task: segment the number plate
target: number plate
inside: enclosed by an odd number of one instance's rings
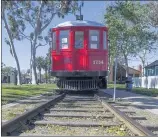
[[[95,65],[100,64],[104,64],[104,61],[102,60],[93,60],[93,64],[97,64]]]

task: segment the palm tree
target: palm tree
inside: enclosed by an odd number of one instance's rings
[[[44,59],[44,64],[42,68],[43,68],[45,72],[45,76],[46,82],[47,84],[48,78],[48,72],[50,60],[48,54],[47,55]]]
[[[48,50],[48,51],[47,55],[46,53],[47,59],[48,65],[47,63],[48,67],[48,76],[49,82],[50,84],[51,73],[50,75],[51,65],[51,45]]]
[[[41,84],[41,69],[43,68],[44,64],[44,57],[40,56],[38,57],[36,57],[36,66],[39,72],[39,81]]]

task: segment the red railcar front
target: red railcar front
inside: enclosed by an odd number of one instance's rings
[[[100,87],[106,87],[107,83],[106,84],[106,79],[108,67],[108,56],[107,29],[104,25],[95,22],[87,21],[71,21],[60,24],[52,29],[53,46],[52,51],[52,75],[58,78],[58,84],[57,84],[59,88],[70,89],[84,90],[91,89],[97,89]]]

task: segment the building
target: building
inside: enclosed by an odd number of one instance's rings
[[[158,90],[158,60],[155,61],[148,65],[144,68],[145,72],[144,74],[146,74],[142,77],[136,78],[133,79],[134,85],[132,86],[136,87],[138,87],[149,88],[147,89],[151,88],[155,89],[156,87]]]
[[[158,76],[158,60],[155,61],[145,67],[145,76]]]
[[[16,69],[15,68],[11,68],[10,71],[6,72],[2,72],[1,77],[1,83],[16,83],[17,79],[16,74]]]
[[[120,83],[124,83],[126,79],[126,67],[123,65],[118,64],[117,67],[116,80],[120,82]],[[134,77],[140,77],[141,75],[141,70],[137,70],[133,68],[129,67],[128,66],[129,72],[129,76]],[[109,81],[114,81],[114,78],[115,68],[113,65],[110,69]]]

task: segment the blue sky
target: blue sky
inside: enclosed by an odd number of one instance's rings
[[[84,3],[84,7],[82,9],[82,14],[84,15],[84,19],[87,20],[94,21],[98,22],[103,23],[104,19],[105,7],[106,9],[107,2],[103,1],[87,1]],[[25,69],[25,70],[29,68],[30,52],[30,44],[28,40],[24,40],[22,41],[15,41],[17,55],[19,59],[21,70]],[[3,26],[3,23],[2,26],[2,62],[6,64],[8,66],[16,67],[16,64],[13,57],[11,55],[9,51],[9,46],[5,44],[4,39],[6,37],[8,37],[6,31]],[[53,19],[51,23],[47,28],[44,33],[46,34],[49,31],[47,30],[55,26],[60,23],[71,20],[75,20],[75,16],[70,14],[63,19],[56,17]],[[39,47],[37,50],[37,56],[45,56],[46,52],[47,53],[49,47],[48,45],[44,47]],[[135,66],[136,69],[139,64],[140,64],[138,60],[139,59],[133,59],[133,61],[129,61],[130,66]],[[148,60],[149,63],[157,59],[158,59],[158,50],[155,54],[151,55],[150,60]],[[27,31],[31,31],[31,28],[27,30]]]

